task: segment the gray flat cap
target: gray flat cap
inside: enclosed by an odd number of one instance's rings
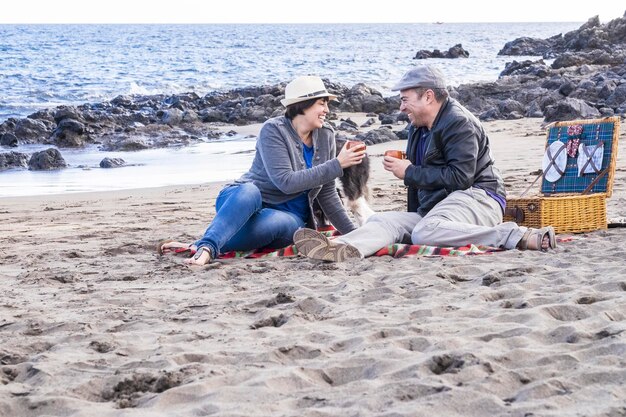
[[[429,66],[418,66],[405,73],[397,84],[390,89],[393,91],[398,91],[416,87],[435,88],[446,88],[446,81],[441,71],[436,68]]]

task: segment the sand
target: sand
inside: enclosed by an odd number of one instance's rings
[[[576,416],[625,416],[626,408],[626,229],[615,228],[576,235],[550,253],[511,251],[468,257],[375,257],[335,265],[299,258],[230,259],[204,267],[187,268],[177,256],[158,257],[153,247],[162,238],[196,239],[211,218],[220,184],[195,185],[101,193],[0,199],[0,416]],[[540,168],[545,138],[539,118],[487,123],[495,157],[510,192],[517,195],[535,178],[533,172]],[[372,162],[372,207],[378,211],[405,209],[404,187],[380,166],[383,149],[404,148],[404,141],[368,147]],[[613,195],[608,204],[609,218],[626,216],[626,153],[621,145]]]

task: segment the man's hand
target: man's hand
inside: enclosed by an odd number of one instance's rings
[[[400,179],[404,179],[406,170],[409,165],[411,165],[411,161],[407,159],[400,159],[389,156],[385,156],[383,160],[384,169],[390,172],[395,176]]]

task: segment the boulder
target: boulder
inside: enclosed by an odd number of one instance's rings
[[[0,171],[1,171],[13,168],[26,168],[28,165],[29,156],[26,154],[12,151],[7,153],[0,153]]]
[[[37,171],[40,170],[53,170],[62,168],[67,167],[66,163],[60,152],[54,148],[49,148],[49,149],[42,151],[34,153],[31,157],[28,163],[29,170]]]
[[[124,166],[126,164],[123,158],[113,158],[105,157],[98,165],[102,168],[115,168]]]
[[[553,105],[547,107],[544,111],[545,120],[546,122],[559,121],[563,121],[579,119],[593,119],[602,116],[596,108],[592,107],[582,100],[568,97]]]

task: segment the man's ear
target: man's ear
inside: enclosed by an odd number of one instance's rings
[[[431,104],[435,99],[434,91],[430,89],[427,89],[424,94],[426,95],[427,104]]]

